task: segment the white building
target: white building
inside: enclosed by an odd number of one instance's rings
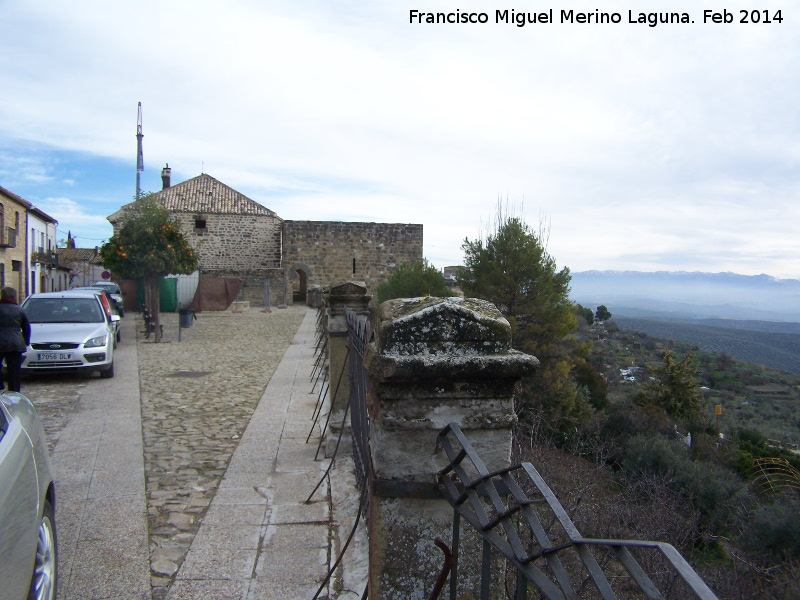
[[[28,288],[26,295],[42,292],[59,291],[66,288],[67,279],[65,273],[58,269],[58,264],[56,256],[56,230],[57,220],[32,205],[27,212],[27,238],[28,246],[27,251],[29,271]]]

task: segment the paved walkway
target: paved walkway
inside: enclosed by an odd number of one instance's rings
[[[51,455],[56,471],[60,577],[59,600],[120,599],[218,600],[312,599],[339,547],[338,523],[344,528],[351,515],[331,513],[334,504],[350,507],[352,477],[347,471],[348,457],[338,458],[331,490],[326,482],[308,505],[304,502],[322,476],[328,460],[314,461],[320,425],[306,444],[317,396],[309,377],[313,368],[315,311],[296,308],[268,316],[274,318],[301,309],[302,322],[248,420],[229,462],[212,490],[199,486],[176,493],[187,498],[183,505],[196,523],[192,530],[169,539],[186,545],[176,556],[176,571],[166,587],[159,562],[165,545],[154,537],[154,514],[157,522],[160,509],[148,469],[156,467],[142,441],[144,396],[140,396],[140,368],[135,331],[141,320],[135,313],[123,319],[123,342],[118,346],[115,379],[94,379],[63,383],[30,381],[25,390],[36,403],[37,386],[46,412],[52,389],[73,390],[75,398],[63,403],[71,407],[66,415],[58,414],[51,420],[58,435]],[[340,574],[319,597],[358,598],[363,590],[363,561],[349,573]],[[164,368],[178,368],[189,345],[177,345],[163,355]],[[176,396],[176,404],[184,402],[174,390],[163,389],[163,396]],[[234,376],[253,379],[253,370],[244,369]],[[237,315],[209,317],[235,320]],[[203,401],[212,408],[214,395]],[[210,502],[191,503],[208,497]]]
[[[310,600],[327,572],[331,531],[327,488],[317,493],[312,504],[303,503],[322,476],[323,463],[314,461],[319,435],[306,442],[317,395],[311,394],[315,314],[309,311],[271,379],[251,419],[168,596],[169,600],[305,598]]]
[[[147,513],[142,447],[137,349],[132,319],[124,320],[122,335],[129,342],[119,344],[115,358],[115,377],[111,379],[92,379],[90,394],[84,381],[76,410],[69,415],[51,455],[56,477],[56,514],[59,554],[59,599],[147,599],[151,598]],[[36,404],[35,387],[24,381],[23,390]]]

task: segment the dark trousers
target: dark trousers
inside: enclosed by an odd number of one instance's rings
[[[6,368],[6,375],[7,389],[10,391],[20,392],[20,367],[22,360],[22,352],[14,351],[0,352],[0,361],[5,360]]]

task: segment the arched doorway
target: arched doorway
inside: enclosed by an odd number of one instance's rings
[[[307,299],[307,275],[305,270],[301,269],[295,269],[295,276],[292,281],[293,291],[293,303],[306,303]]]

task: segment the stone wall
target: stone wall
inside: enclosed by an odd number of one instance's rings
[[[378,285],[388,279],[396,266],[421,260],[423,256],[423,224],[400,224],[324,221],[283,221],[283,265],[290,280],[295,279],[297,268],[305,271],[308,285],[327,286],[353,279],[365,282],[368,293],[374,293]]]
[[[199,255],[200,265],[204,273],[222,276],[236,275],[250,277],[266,276],[272,270],[281,267],[281,244],[282,222],[281,218],[261,215],[219,214],[212,213],[208,214],[177,213],[173,215],[179,222],[182,233]],[[205,222],[205,228],[195,227],[198,216]]]

